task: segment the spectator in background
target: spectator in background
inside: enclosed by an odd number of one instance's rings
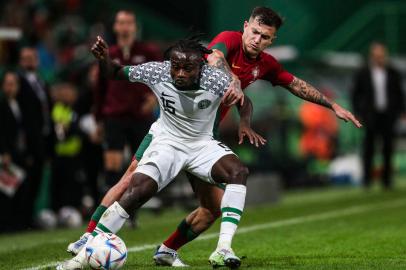
[[[28,150],[32,155],[32,163],[29,167],[27,172],[28,178],[24,186],[24,194],[25,224],[29,225],[32,219],[34,202],[35,202],[43,174],[44,165],[49,147],[48,143],[51,132],[50,109],[50,99],[47,85],[40,77],[38,73],[38,68],[39,64],[37,52],[33,47],[23,47],[20,52],[19,66],[20,90],[18,98],[22,107],[23,115],[26,115],[27,144]]]
[[[83,137],[82,159],[86,178],[86,183],[84,189],[85,201],[84,199],[85,212],[94,210],[92,207],[99,202],[99,197],[98,181],[99,175],[103,167],[102,137],[102,133],[101,126],[96,124],[96,120],[93,113],[93,108],[94,94],[98,86],[99,70],[99,66],[97,63],[93,63],[88,67],[80,84],[78,99],[75,106],[75,110],[78,114],[80,118],[80,128],[86,136]]]
[[[52,117],[55,138],[53,146],[54,154],[51,164],[52,172],[52,193],[51,191],[53,209],[57,211],[64,206],[72,206],[79,209],[81,205],[82,193],[82,188],[84,181],[83,169],[81,157],[82,145],[82,141],[83,134],[79,127],[79,118],[77,112],[73,109],[77,99],[77,90],[73,85],[66,83],[62,83],[53,86],[52,94],[54,105],[51,113]]]
[[[17,99],[17,95],[19,90],[19,83],[17,74],[9,71],[4,74],[1,86],[3,94],[0,99],[0,125],[1,129],[0,136],[0,155],[2,170],[8,171],[12,163],[24,170],[28,167],[28,164],[34,162],[27,151],[25,119],[21,105]],[[2,174],[0,177],[2,182],[0,192],[0,208],[3,213],[0,218],[0,231],[7,230],[17,229],[19,224],[21,209],[17,207],[23,205],[17,201],[22,199],[18,188],[21,182],[11,181],[4,181],[8,174]]]
[[[144,136],[147,132],[153,120],[152,112],[155,105],[155,98],[149,88],[138,83],[130,83],[126,81],[115,81],[100,77],[100,87],[96,97],[96,110],[98,118],[102,120],[104,127],[104,166],[107,189],[111,187],[120,180],[124,168],[123,165],[124,159],[123,151],[127,143],[131,148],[131,153],[135,153]],[[112,60],[124,65],[138,65],[150,61],[161,60],[161,53],[154,45],[139,42],[135,40],[137,28],[135,15],[132,11],[126,10],[121,10],[115,15],[114,29],[117,39],[117,44],[110,46],[109,50],[109,54]]]
[[[368,64],[357,73],[354,79],[354,87],[352,93],[352,100],[354,111],[361,119],[365,127],[365,136],[363,150],[363,166],[364,174],[363,183],[366,188],[370,187],[372,176],[372,166],[376,143],[377,138],[383,141],[383,160],[382,183],[385,188],[391,188],[392,184],[392,167],[391,160],[393,152],[394,132],[396,121],[404,110],[404,97],[401,85],[401,78],[399,73],[392,67],[388,64],[387,55],[387,49],[385,45],[381,43],[375,42],[370,47]]]

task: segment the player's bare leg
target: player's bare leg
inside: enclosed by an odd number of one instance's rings
[[[192,212],[179,224],[177,228],[157,249],[153,257],[154,260],[157,265],[161,265],[178,267],[187,266],[180,259],[177,253],[177,250],[184,245],[197,237],[202,233],[208,229],[221,214],[220,204],[224,193],[224,190],[214,185],[202,181],[194,176],[189,174],[188,177],[192,185],[194,191],[199,201],[200,206]]]
[[[79,240],[73,242],[68,245],[67,251],[73,255],[77,255],[80,251],[85,245],[89,239],[89,237],[95,228],[97,224],[101,217],[108,207],[112,205],[115,201],[119,200],[129,185],[133,173],[137,167],[138,162],[135,158],[129,166],[124,174],[119,181],[112,187],[108,191],[103,198],[101,204],[97,208],[93,214],[89,222],[85,233],[81,236]]]
[[[235,155],[228,155],[223,157],[218,161],[214,165],[211,172],[212,178],[218,183],[228,183],[221,201],[221,207],[222,217],[219,238],[216,250],[210,255],[209,260],[210,264],[214,267],[226,266],[233,269],[240,267],[241,261],[234,253],[231,247],[232,241],[242,215],[245,203],[246,189],[246,182],[249,171],[240,161]]]

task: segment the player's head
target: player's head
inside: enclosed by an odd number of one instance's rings
[[[29,47],[23,47],[20,52],[20,54],[19,63],[21,68],[27,71],[34,71],[38,68],[39,62],[37,52],[35,48]]]
[[[383,43],[379,42],[373,42],[370,46],[369,56],[371,64],[374,65],[378,66],[383,67],[386,65],[387,61],[387,49],[385,45]]]
[[[272,44],[273,41],[276,37],[276,33],[278,29],[279,29],[283,22],[282,18],[274,11],[272,9],[265,7],[258,7],[254,8],[248,21],[244,21],[244,30],[242,38],[243,44],[243,48],[246,55],[250,58],[255,58],[265,49]]]
[[[121,10],[119,11],[118,11],[115,17],[114,26],[113,24],[113,29],[118,39],[134,39],[135,37],[136,32],[137,28],[136,27],[136,18],[135,13],[129,10]]]
[[[18,77],[16,73],[11,71],[6,71],[1,81],[1,87],[3,91],[5,96],[8,98],[13,98],[17,95],[19,87],[19,81]]]
[[[175,87],[182,90],[185,89],[190,89],[194,87],[198,84],[200,73],[202,67],[205,62],[204,54],[210,54],[212,51],[203,46],[200,42],[195,36],[191,38],[185,39],[180,40],[165,51],[165,58],[170,60],[171,64],[170,73],[174,83]]]

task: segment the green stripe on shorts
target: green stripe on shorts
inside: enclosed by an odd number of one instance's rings
[[[152,134],[147,134],[142,141],[139,146],[134,156],[137,161],[140,161],[144,153],[149,146],[152,140]]]

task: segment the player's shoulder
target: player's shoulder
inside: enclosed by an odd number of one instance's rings
[[[261,65],[268,68],[268,69],[272,69],[277,68],[281,65],[277,59],[270,53],[265,51],[263,51],[260,56]]]
[[[220,32],[217,36],[219,38],[226,38],[234,40],[234,39],[236,40],[240,40],[242,36],[242,32],[236,31],[222,31],[224,32]]]
[[[262,53],[261,51],[261,59],[266,62],[274,63],[278,63],[279,62],[271,53],[267,51],[263,51]]]
[[[169,61],[162,61],[164,62],[156,61],[148,62],[140,65],[134,66],[130,66],[129,68],[130,80],[138,80],[142,79],[147,83],[153,85],[161,82],[170,81],[170,72],[169,74],[170,65]]]
[[[231,77],[226,73],[222,70],[212,66],[205,64],[202,68],[201,76],[200,81],[200,86],[201,88],[211,92],[211,93],[222,96],[224,92],[224,91],[229,85],[231,81]]]

